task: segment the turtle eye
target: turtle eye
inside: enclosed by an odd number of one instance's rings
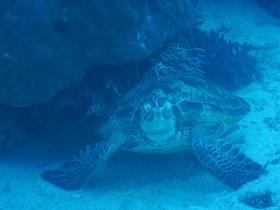
[[[159,98],[157,102],[159,107],[164,107],[166,100],[163,98]]]
[[[144,110],[146,113],[150,113],[152,108],[150,103],[146,103],[145,105],[144,103],[144,107],[143,105]]]
[[[154,109],[157,105],[155,101],[151,101],[149,102],[150,104],[152,109]]]

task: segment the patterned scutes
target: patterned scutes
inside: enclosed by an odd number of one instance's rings
[[[121,116],[135,117],[135,113],[141,109],[144,103],[150,100],[155,100],[153,93],[155,89],[158,89],[165,93],[166,100],[170,101],[173,106],[183,106],[184,102],[193,102],[212,106],[224,113],[233,116],[245,116],[250,110],[250,106],[245,100],[241,98],[228,93],[218,86],[201,75],[190,72],[184,72],[178,71],[171,74],[148,78],[133,89],[120,101],[119,100],[109,114],[110,116],[122,112]]]

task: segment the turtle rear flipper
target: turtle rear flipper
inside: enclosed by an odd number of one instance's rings
[[[76,155],[71,158],[65,162],[62,166],[56,169],[43,171],[40,176],[45,180],[63,189],[68,190],[77,190],[83,187],[83,186],[91,177],[93,173],[101,164],[107,160],[110,156],[118,147],[118,145],[113,144],[109,142],[104,142],[104,141],[94,145],[87,146]]]
[[[234,148],[231,144],[219,142],[214,144],[207,140],[203,139],[197,139],[193,141],[193,150],[199,162],[216,178],[226,185],[236,190],[238,189],[246,183],[254,180],[258,178],[265,170],[266,166],[263,167],[258,163],[247,157],[236,148]]]

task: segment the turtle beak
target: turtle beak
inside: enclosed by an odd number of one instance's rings
[[[154,121],[162,121],[167,120],[167,119],[163,113],[161,112],[163,111],[156,111],[152,114],[154,115],[153,118]]]
[[[152,113],[153,116],[151,120],[148,120],[141,124],[141,126],[143,130],[148,138],[154,141],[166,141],[172,137],[174,135],[175,131],[175,120],[171,118],[166,119],[163,113],[159,111],[157,111]]]

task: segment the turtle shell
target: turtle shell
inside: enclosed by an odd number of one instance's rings
[[[162,153],[182,151],[190,148],[191,142],[194,135],[206,135],[213,140],[217,139],[247,114],[250,110],[250,106],[244,99],[230,94],[202,76],[198,74],[190,72],[179,72],[155,77],[150,77],[130,91],[113,106],[112,110],[106,117],[103,125],[95,132],[106,140],[112,132],[117,131],[125,134],[126,138],[122,148],[123,149],[141,152],[158,152]]]
[[[148,78],[143,82],[138,85],[124,96],[121,100],[117,101],[109,115],[114,115],[118,119],[125,118],[138,117],[137,111],[140,110],[147,101],[154,101],[161,97],[169,101],[173,107],[179,108],[183,113],[193,111],[190,109],[195,109],[195,104],[211,106],[226,117],[230,117],[241,118],[247,114],[250,110],[249,104],[243,99],[228,92],[203,76],[196,73],[188,72],[176,72],[176,73],[155,77]]]

